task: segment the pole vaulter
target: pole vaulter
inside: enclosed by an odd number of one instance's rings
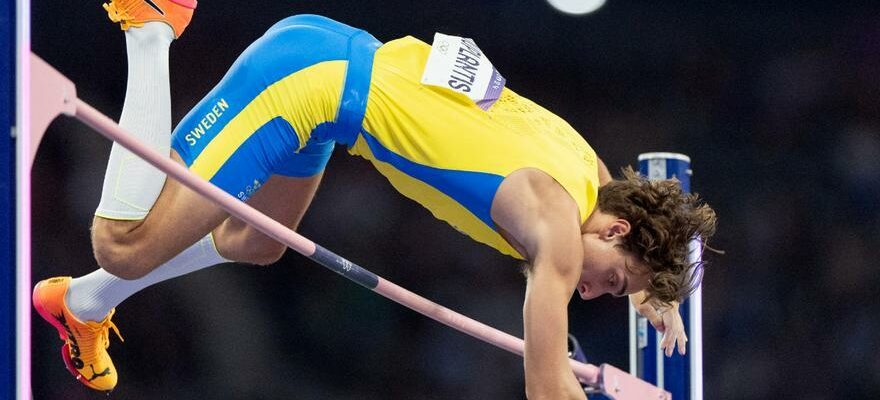
[[[30,64],[30,159],[27,165],[31,166],[39,143],[47,127],[58,115],[63,114],[77,118],[109,139],[118,143],[194,191],[216,203],[228,212],[270,237],[339,274],[381,295],[446,325],[483,341],[521,356],[525,353],[523,340],[460,314],[422,297],[379,276],[316,244],[199,177],[167,156],[156,152],[129,135],[113,121],[77,97],[74,84],[42,59],[32,54]],[[575,374],[586,387],[587,393],[600,393],[614,400],[671,400],[671,394],[608,364],[597,366],[570,360],[571,366]]]

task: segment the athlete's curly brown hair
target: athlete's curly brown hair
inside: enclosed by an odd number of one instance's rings
[[[716,215],[713,209],[702,202],[698,195],[683,192],[678,182],[674,180],[648,180],[629,167],[622,169],[623,179],[611,181],[599,189],[597,206],[601,211],[629,221],[631,228],[630,233],[623,237],[622,248],[632,253],[649,268],[651,276],[647,299],[666,305],[674,301],[682,301],[698,287],[702,274],[693,272],[703,267],[702,262],[689,262],[689,244],[692,238],[700,237],[704,244],[714,234],[716,227]]]

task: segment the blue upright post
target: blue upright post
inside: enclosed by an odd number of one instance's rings
[[[0,52],[0,118],[0,183],[0,258],[0,399],[11,399],[15,398],[16,367],[15,313],[16,279],[15,235],[16,223],[15,212],[16,208],[15,193],[15,143],[11,132],[15,121],[15,92],[16,44],[15,1],[0,2]]]
[[[666,358],[659,346],[662,336],[653,329],[645,318],[638,315],[630,304],[630,369],[632,373],[647,381],[667,390],[672,394],[673,400],[702,400],[702,327],[701,292],[699,288],[685,303],[679,307],[686,331],[689,336],[687,353],[684,357],[673,351],[673,357]],[[692,174],[689,157],[676,153],[645,153],[638,156],[640,173],[650,179],[677,179],[685,192],[690,192],[690,179]],[[692,246],[691,257],[699,257],[698,247]]]

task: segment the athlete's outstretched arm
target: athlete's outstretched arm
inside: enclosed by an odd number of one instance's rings
[[[567,306],[577,285],[582,268],[583,250],[580,238],[579,212],[576,203],[558,183],[545,173],[535,170],[520,170],[508,176],[499,189],[492,206],[492,216],[507,238],[529,261],[531,266],[524,306],[525,370],[526,392],[529,399],[584,399],[585,395],[569,366],[567,351],[568,316]]]

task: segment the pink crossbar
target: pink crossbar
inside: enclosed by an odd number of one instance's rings
[[[316,253],[316,244],[199,177],[180,164],[148,147],[126,132],[113,121],[80,99],[75,98],[75,90],[67,90],[62,86],[56,86],[54,94],[51,90],[40,90],[48,95],[36,100],[35,104],[44,109],[39,116],[44,119],[51,115],[49,121],[61,113],[74,116],[106,137],[113,140],[196,192],[210,199],[231,214],[296,251],[308,257]],[[392,300],[464,333],[519,355],[524,353],[524,344],[522,340],[435,303],[380,277],[379,282],[374,291]],[[671,400],[671,395],[605,363],[600,367],[571,360],[571,365],[576,376],[583,382],[617,400],[643,400],[648,399]],[[32,59],[39,60],[41,67],[33,70],[32,79],[38,79],[44,82],[70,82],[66,78],[33,54]],[[41,122],[39,126],[44,129],[49,124]],[[75,112],[71,112],[70,104],[74,105]]]

